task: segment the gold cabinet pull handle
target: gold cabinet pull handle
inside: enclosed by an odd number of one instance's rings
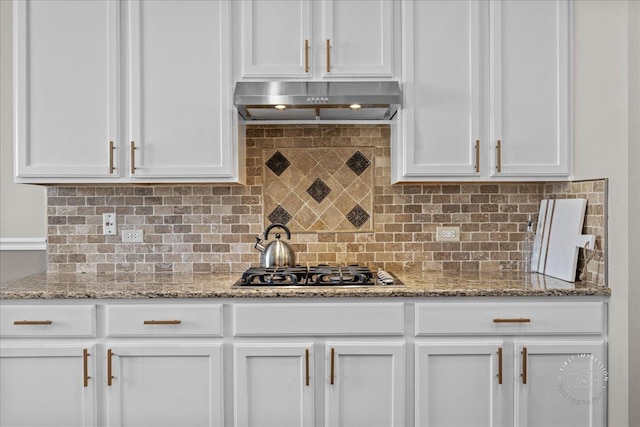
[[[107,384],[108,386],[112,386],[112,381],[113,377],[112,372],[112,359],[113,353],[111,349],[107,349]]]
[[[480,172],[480,140],[476,140],[475,143],[475,171],[476,173]]]
[[[309,361],[310,353],[309,349],[305,349],[305,373],[306,377],[305,380],[306,386],[310,386],[310,376]]]
[[[181,324],[181,320],[145,320],[144,319],[143,324],[148,325],[177,325]]]
[[[135,142],[131,140],[130,145],[130,174],[134,176],[136,168],[135,165],[135,149],[136,151]]]
[[[325,71],[330,72],[331,70],[331,62],[330,49],[331,49],[330,45],[330,41],[328,38],[326,41],[326,60],[327,70]]]
[[[496,147],[496,170],[497,172],[501,172],[501,165],[502,161],[501,156],[501,140],[497,140]]]
[[[498,384],[502,385],[503,381],[503,351],[502,347],[499,347],[497,352],[498,358],[498,371],[497,375],[498,379]]]
[[[90,354],[88,353],[88,349],[83,349],[83,385],[84,387],[88,387],[88,382],[91,377],[89,376],[88,371],[88,357]]]
[[[109,141],[109,174],[113,174],[115,169],[114,164],[114,155],[115,145],[113,141]]]
[[[334,384],[335,364],[335,349],[331,347],[330,366],[330,384],[332,385]]]
[[[17,320],[12,323],[15,325],[51,325],[53,322],[50,320]]]
[[[527,348],[523,347],[521,352],[522,356],[522,371],[521,375],[522,379],[522,384],[527,384],[527,355],[528,357]]]
[[[305,73],[308,73],[309,71],[309,40],[307,39],[304,40],[305,61],[304,63],[305,63],[304,67],[305,69]]]
[[[530,323],[532,319],[528,318],[494,318],[492,323]]]

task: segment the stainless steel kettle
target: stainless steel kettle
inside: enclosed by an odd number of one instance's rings
[[[257,250],[261,252],[260,263],[261,267],[288,267],[295,266],[296,260],[295,252],[288,243],[280,240],[281,235],[277,232],[275,236],[276,240],[269,243],[265,246],[263,246],[260,237],[256,237],[257,242],[254,246]],[[268,226],[264,232],[264,239],[268,240],[269,232],[274,228],[282,228],[286,233],[288,241],[291,239],[291,234],[289,229],[283,224],[275,223]]]

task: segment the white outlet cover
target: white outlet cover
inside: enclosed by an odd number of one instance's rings
[[[437,227],[436,234],[436,241],[447,242],[460,242],[460,227],[452,226],[444,227]]]
[[[116,235],[117,231],[116,214],[114,213],[103,213],[103,235]]]
[[[122,235],[122,242],[132,243],[140,243],[144,241],[143,236],[144,238],[144,235],[143,230],[123,230]]]

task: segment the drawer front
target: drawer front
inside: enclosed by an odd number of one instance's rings
[[[41,306],[1,306],[0,311],[0,335],[4,337],[96,337],[95,305],[63,305],[49,306],[43,305]]]
[[[236,304],[233,309],[234,321],[234,336],[307,336],[330,335],[404,335],[404,303],[385,303],[369,304],[365,303],[349,304],[324,303],[320,304],[311,303],[307,304],[263,304]]]
[[[155,336],[159,337],[182,336],[213,336],[218,337],[222,336],[222,305],[217,304],[199,305],[157,305],[107,305],[106,310],[107,327],[106,331],[107,337],[128,337]]]
[[[486,303],[434,303],[416,304],[416,336],[448,334],[471,335],[482,334],[486,335],[567,334],[601,334],[604,330],[604,304],[600,302],[557,302],[548,303]]]

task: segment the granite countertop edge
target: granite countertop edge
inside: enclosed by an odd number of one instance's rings
[[[233,287],[240,273],[182,274],[163,273],[121,274],[50,274],[44,273],[13,280],[0,284],[0,300],[39,300],[92,299],[186,299],[249,298],[356,298],[375,297],[379,298],[468,297],[611,296],[610,287],[588,284],[566,282],[538,274],[530,275],[530,279],[525,280],[515,272],[434,272],[396,274],[405,286],[377,286],[342,288],[332,287],[295,288],[277,287],[251,288]]]

